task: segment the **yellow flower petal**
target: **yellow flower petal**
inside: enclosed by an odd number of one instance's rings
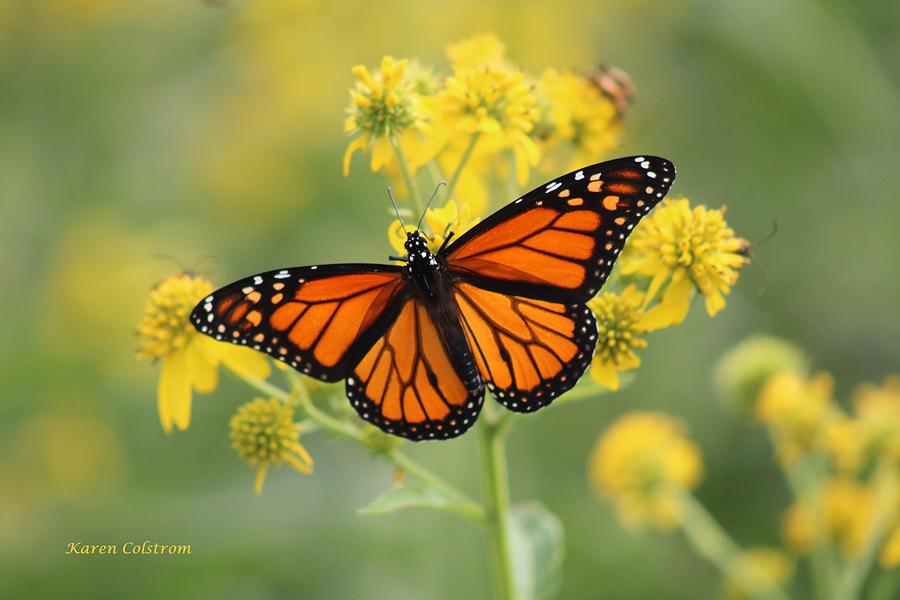
[[[267,463],[263,462],[258,466],[255,478],[254,485],[254,495],[261,495],[265,479],[267,468]]]
[[[358,150],[365,150],[366,145],[366,141],[364,137],[358,137],[349,144],[343,156],[343,174],[345,177],[349,175],[351,159],[354,153]]]
[[[225,366],[240,375],[251,378],[260,379],[266,379],[271,372],[269,363],[265,355],[248,348],[222,343],[223,348],[222,350],[221,359]]]
[[[708,313],[712,318],[725,307],[726,303],[723,294],[717,290],[710,290],[705,295],[705,306]]]
[[[370,170],[373,172],[377,172],[387,165],[390,164],[394,157],[394,153],[393,148],[390,142],[387,138],[382,137],[377,139],[372,145],[371,151]]]
[[[201,393],[207,394],[213,392],[217,384],[217,366],[218,360],[211,360],[208,353],[196,346],[206,344],[205,340],[211,340],[204,336],[195,336],[186,352],[189,372],[193,389]]]
[[[691,280],[684,269],[678,269],[673,274],[672,280],[663,295],[661,302],[650,309],[641,320],[641,326],[648,331],[656,330],[683,322],[688,312],[694,288]]]
[[[596,382],[605,387],[614,391],[619,389],[619,384],[618,371],[613,364],[594,360],[591,366],[590,373]]]
[[[171,432],[173,423],[180,429],[184,430],[189,426],[191,406],[191,383],[190,370],[187,351],[182,350],[171,354],[164,359],[161,371],[158,394],[158,406],[161,424],[167,433]]]

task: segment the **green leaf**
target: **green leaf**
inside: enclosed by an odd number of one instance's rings
[[[542,600],[552,597],[558,589],[562,580],[562,565],[565,553],[563,528],[559,518],[536,501],[512,507],[511,516],[511,538],[513,549],[515,577],[519,593],[524,600]]]
[[[389,513],[400,509],[413,508],[418,508],[459,512],[459,504],[442,492],[420,481],[407,478],[406,480],[381,493],[366,506],[358,510],[358,514],[372,515]]]

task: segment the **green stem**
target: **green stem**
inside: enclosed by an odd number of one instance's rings
[[[796,465],[785,469],[789,486],[795,499],[806,507],[809,512],[813,526],[812,536],[813,542],[809,557],[815,596],[821,600],[834,600],[836,591],[836,568],[834,556],[824,531],[824,508],[821,501],[820,486],[821,477],[819,476],[818,469],[810,457],[803,457]]]
[[[479,139],[480,133],[476,132],[471,137],[468,145],[464,151],[457,166],[452,175],[448,183],[446,195],[447,199],[452,199],[457,183],[464,168],[468,162]]]
[[[599,395],[609,393],[609,389],[600,386],[596,384],[586,376],[587,381],[577,386],[564,394],[557,400],[557,404],[561,404],[582,399],[599,396]]]
[[[892,570],[881,571],[878,577],[874,580],[870,586],[871,589],[866,596],[867,600],[890,600],[895,599],[899,596],[895,593],[900,583],[900,573],[896,569]]]
[[[387,454],[387,458],[396,466],[436,489],[441,491],[457,503],[452,509],[466,517],[479,522],[485,522],[486,518],[485,512],[482,506],[472,500],[444,480],[400,452],[393,450]]]
[[[743,552],[721,527],[698,500],[691,493],[685,493],[682,497],[683,519],[681,526],[690,541],[697,551],[726,575],[750,597],[768,600],[786,600],[790,598],[778,587],[762,587],[753,581],[749,581],[738,567],[738,560]]]
[[[407,187],[415,208],[417,221],[421,219],[424,208],[419,191],[410,169],[401,145],[393,136],[389,136],[389,140],[393,148],[399,164],[402,176]]]
[[[313,423],[332,434],[352,440],[361,446],[366,447],[362,432],[357,427],[337,419],[316,407],[312,401],[300,377],[292,371],[288,372],[294,395],[281,388],[266,381],[247,376],[238,372],[232,371],[235,376],[251,387],[268,396],[277,398],[285,402],[296,399],[300,408]],[[485,521],[485,512],[479,504],[455,487],[399,451],[393,450],[383,454],[392,464],[433,487],[440,490],[458,504],[453,508],[455,512],[479,522]]]
[[[489,539],[494,565],[494,574],[498,600],[515,600],[519,597],[516,587],[510,532],[508,476],[505,451],[504,436],[505,428],[499,428],[490,406],[486,404],[479,428],[481,433],[481,467],[484,503],[486,512]]]
[[[854,560],[848,564],[841,580],[841,598],[848,600],[854,600],[860,597],[865,578],[871,569],[882,541],[887,532],[890,515],[897,502],[897,482],[896,475],[890,467],[881,461],[874,475],[875,481],[875,498],[873,514],[868,526],[862,553]]]

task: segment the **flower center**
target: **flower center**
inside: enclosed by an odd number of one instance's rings
[[[592,307],[598,323],[598,331],[599,337],[596,347],[595,354],[600,356],[604,361],[618,364],[620,360],[634,350],[646,347],[646,341],[638,336],[643,333],[637,326],[639,315],[635,307],[624,301],[621,297],[613,295],[605,295],[598,298]]]
[[[194,328],[190,325],[189,314],[197,302],[212,291],[212,285],[204,279],[185,274],[180,274],[164,280],[151,291],[145,307],[144,316],[137,329],[140,345],[138,356],[154,359],[162,358],[186,347],[195,334]]]
[[[298,442],[299,434],[294,419],[294,408],[274,398],[269,400],[257,399],[240,407],[230,422],[230,437],[233,447],[242,459],[252,464],[280,464],[294,449]]]

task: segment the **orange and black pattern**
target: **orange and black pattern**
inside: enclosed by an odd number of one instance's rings
[[[490,292],[468,284],[460,284],[454,292],[466,336],[485,384],[497,400],[512,411],[532,412],[546,405],[573,386],[591,363],[597,336],[597,327],[592,312],[584,305],[567,305]]]
[[[663,158],[638,156],[601,163],[565,175],[526,194],[465,233],[456,242],[432,255],[419,231],[408,234],[406,266],[351,264],[304,267],[267,272],[237,281],[209,295],[195,307],[189,319],[200,332],[220,340],[254,348],[322,381],[346,380],[346,395],[360,416],[386,432],[414,440],[455,438],[475,422],[481,408],[485,385],[499,402],[513,411],[530,412],[541,408],[572,387],[590,364],[597,337],[596,321],[585,303],[600,290],[633,228],[667,193],[676,174],[673,164]]]
[[[607,278],[632,229],[667,193],[675,176],[674,164],[662,158],[638,156],[602,163],[570,173],[532,191],[475,226],[448,248],[446,259],[451,272],[480,287],[502,293],[565,303],[583,303],[595,295]]]
[[[267,272],[240,280],[215,292],[203,300],[192,312],[191,319],[196,328],[216,339],[246,346],[264,352],[306,374],[328,382],[343,380],[375,339],[383,333],[400,308],[405,287],[399,268],[393,266],[344,264],[304,267]]]
[[[437,326],[424,303],[412,299],[407,301],[385,334],[376,342],[347,379],[347,395],[352,405],[363,418],[387,432],[415,440],[452,438],[460,435],[475,422],[483,401],[483,387],[467,347],[454,342],[454,336],[449,334],[457,324],[447,323]]]

